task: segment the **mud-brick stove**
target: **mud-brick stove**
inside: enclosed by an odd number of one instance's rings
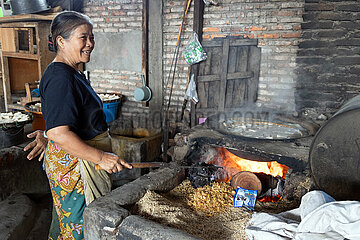
[[[299,200],[312,186],[312,181],[308,162],[309,156],[309,150],[315,134],[319,127],[318,125],[311,121],[268,111],[252,111],[250,115],[252,117],[248,118],[250,111],[230,113],[209,117],[204,125],[199,125],[192,129],[176,136],[175,140],[176,144],[174,149],[173,158],[178,161],[184,160],[189,166],[199,162],[212,163],[224,167],[215,174],[218,179],[231,179],[237,172],[242,171],[237,168],[232,168],[232,164],[225,160],[226,156],[232,155],[237,159],[244,160],[251,164],[256,162],[264,163],[268,165],[274,162],[278,163],[284,166],[287,170],[285,181],[282,191],[282,196],[290,200]],[[267,188],[269,182],[263,182]]]
[[[179,163],[193,164],[209,159],[218,148],[225,149],[240,157],[257,161],[276,161],[289,167],[286,178],[283,195],[287,199],[300,199],[311,187],[318,188],[327,192],[338,200],[347,199],[353,199],[360,200],[359,191],[360,183],[358,171],[360,164],[359,138],[360,126],[359,122],[360,116],[360,96],[357,96],[344,105],[338,112],[317,130],[315,126],[301,119],[297,119],[297,123],[309,131],[305,136],[288,139],[264,139],[236,136],[236,134],[227,132],[227,128],[220,129],[216,124],[223,122],[216,118],[215,123],[209,118],[206,124],[197,126],[176,136],[175,140],[176,144],[172,150],[171,154],[173,158],[172,167],[158,169],[114,190],[110,194],[95,201],[86,208],[84,216],[86,239],[153,239],[153,235],[158,239],[198,239],[183,232],[142,218],[136,215],[131,215],[129,209],[143,197],[147,190],[166,192],[180,184],[186,177],[184,169],[179,168]],[[284,118],[283,125],[296,121],[296,119]],[[270,117],[265,119],[270,122],[274,122],[274,118]],[[231,119],[236,119],[234,114]]]
[[[185,159],[190,164],[200,160],[208,162],[210,158],[206,153],[211,152],[214,147],[226,149],[230,152],[242,158],[258,161],[275,161],[289,167],[284,188],[283,197],[290,199],[299,199],[310,189],[319,189],[325,191],[337,200],[360,200],[360,152],[360,94],[347,101],[328,121],[321,123],[321,128],[308,119],[295,118],[268,111],[249,111],[223,114],[208,118],[205,126],[199,126],[176,137],[177,151],[174,151],[174,159]],[[238,116],[244,117],[250,112],[254,122],[260,120],[280,126],[293,128],[300,131],[300,135],[287,134],[276,138],[265,128],[261,137],[256,130],[249,134],[236,127]]]
[[[183,164],[191,165],[198,163],[204,160],[203,156],[211,156],[210,152],[214,152],[218,148],[225,148],[238,155],[252,159],[256,161],[276,161],[282,164],[286,164],[291,169],[288,174],[291,183],[287,195],[293,198],[298,198],[305,194],[309,187],[305,186],[299,190],[300,182],[307,182],[309,178],[309,173],[306,167],[310,145],[312,139],[311,135],[315,130],[309,131],[307,137],[303,137],[284,141],[276,140],[266,140],[246,138],[242,139],[236,136],[212,129],[210,121],[208,125],[200,125],[182,133],[177,135],[175,139],[176,144],[171,152],[173,159],[171,168],[161,168],[156,170],[114,190],[108,195],[95,201],[86,208],[84,216],[86,239],[151,239],[151,236],[157,236],[157,239],[198,239],[194,237],[173,228],[167,227],[131,214],[130,212],[131,206],[138,202],[145,194],[147,190],[165,192],[169,191],[181,183],[186,178],[186,172],[178,165]]]

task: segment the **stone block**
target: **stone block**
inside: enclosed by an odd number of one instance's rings
[[[116,228],[126,217],[130,215],[128,211],[120,206],[114,202],[112,198],[106,196],[101,198],[100,198],[93,202],[87,207],[86,207],[83,215],[84,221],[84,227],[85,239],[90,240],[98,240],[103,239],[102,236],[107,233],[103,233],[108,228]]]
[[[120,225],[116,237],[117,240],[121,240],[125,239],[130,240],[134,239],[151,240],[167,240],[171,239],[192,240],[199,240],[200,238],[195,237],[188,234],[182,231],[153,222],[140,217],[135,215],[131,215],[124,220]]]
[[[166,192],[171,190],[180,184],[185,178],[185,173],[184,169],[176,167],[173,164],[171,168],[165,168],[159,169],[156,171],[151,172],[148,174],[136,180],[137,181],[147,189],[149,190]]]
[[[123,220],[126,217],[130,214],[127,210],[121,207],[122,206],[130,205],[134,204],[142,198],[148,189],[150,190],[163,191],[169,191],[180,183],[185,177],[185,171],[180,168],[173,167],[171,168],[162,168],[142,176],[134,181],[115,189],[109,194],[96,200],[87,207],[84,212],[84,220],[85,238],[90,240],[103,239],[113,239],[112,230],[115,232],[118,226]],[[119,238],[129,240],[134,238],[128,237],[124,238]]]
[[[110,198],[117,204],[120,205],[128,205],[136,203],[137,201],[143,197],[146,191],[146,189],[142,184],[142,183],[137,181],[133,181],[115,189],[108,195],[105,197]]]
[[[111,198],[115,202],[120,205],[130,205],[135,203],[143,197],[147,190],[162,191],[168,191],[172,189],[178,185],[184,180],[185,176],[185,171],[181,168],[174,166],[170,168],[162,168],[154,171],[142,176],[135,180],[122,186],[115,189],[108,195],[105,197]]]

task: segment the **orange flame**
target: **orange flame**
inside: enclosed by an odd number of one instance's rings
[[[264,196],[263,198],[259,199],[258,200],[258,201],[263,202],[276,202],[281,200],[282,198],[282,196],[280,195],[276,195],[278,196]]]
[[[263,173],[271,175],[275,177],[280,176],[278,177],[286,178],[286,172],[290,168],[275,161],[267,162],[262,162],[249,160],[241,158],[231,153],[224,148],[218,148],[219,156],[213,161],[211,163],[224,167],[224,172],[218,175],[218,180],[227,182],[230,181],[231,177],[237,173],[241,171],[248,171],[256,173]]]

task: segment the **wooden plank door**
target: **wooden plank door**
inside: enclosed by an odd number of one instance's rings
[[[231,37],[226,38],[217,38],[210,41],[204,41],[202,44],[207,54],[207,59],[199,64],[199,70],[196,78],[199,100],[195,110],[196,123],[199,117],[208,117],[214,114],[235,110],[255,102],[257,98],[260,66],[261,49],[257,47],[257,39],[246,39]]]

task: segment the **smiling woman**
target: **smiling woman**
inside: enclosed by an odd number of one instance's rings
[[[53,62],[49,64],[42,77],[40,84],[41,107],[46,126],[46,133],[49,139],[46,149],[44,160],[45,170],[48,177],[54,203],[53,220],[48,239],[84,239],[83,220],[83,212],[85,207],[95,199],[108,193],[111,189],[111,183],[109,174],[120,171],[124,168],[131,168],[131,166],[111,152],[111,144],[108,132],[108,128],[102,106],[101,100],[90,85],[84,74],[79,69],[79,64],[90,62],[90,56],[95,46],[92,23],[88,17],[76,12],[66,11],[59,14],[53,19],[51,27],[51,35],[49,39],[49,48],[56,52],[56,56]],[[95,170],[95,165],[99,165],[102,170]]]
[[[56,42],[58,42],[58,46],[62,48],[62,53],[57,56],[57,61],[62,61],[66,63],[74,68],[78,70],[79,63],[85,63],[90,61],[90,55],[93,49],[95,43],[94,41],[94,37],[92,33],[92,26],[87,24],[83,24],[76,28],[72,33],[69,39],[65,39],[61,36],[57,36]]]

